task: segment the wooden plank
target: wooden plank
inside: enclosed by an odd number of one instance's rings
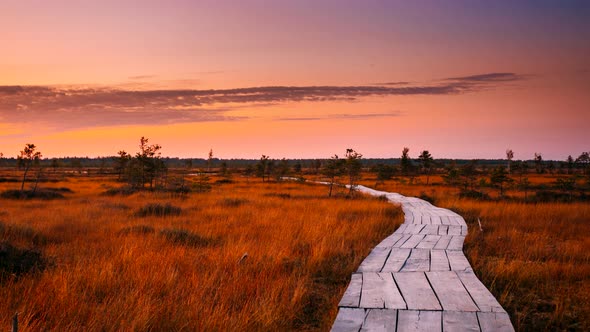
[[[444,310],[457,311],[468,311],[470,312],[479,310],[455,272],[427,272],[426,275],[432,286]]]
[[[461,228],[461,235],[466,236],[468,233],[468,226],[466,225],[462,225]]]
[[[402,246],[401,244],[401,248],[413,248],[426,236],[422,234],[414,234],[416,235],[412,235]]]
[[[393,276],[406,302],[408,309],[425,310],[443,310],[439,302],[423,272],[403,272],[401,273],[394,273]]]
[[[452,225],[448,227],[448,235],[461,235],[461,226],[456,225]]]
[[[427,224],[429,225],[425,225],[425,227],[421,230],[420,234],[422,234],[429,235],[429,234],[433,235],[437,235],[438,233],[438,227],[437,225]]]
[[[431,260],[430,271],[450,271],[450,267],[449,262],[447,256],[447,252],[444,250],[431,250],[430,254]]]
[[[462,250],[465,237],[463,236],[452,236],[452,237],[447,248],[447,250]]]
[[[509,318],[508,314],[504,313],[482,312],[478,312],[477,314],[480,326],[482,332],[492,332],[490,331],[499,332],[514,332],[514,329]]]
[[[389,248],[393,247],[394,244],[401,239],[403,235],[398,233],[393,233],[382,241],[382,242],[377,245],[377,247],[389,247]]]
[[[440,240],[441,236],[437,235],[426,235],[424,239],[416,246],[416,248],[421,249],[433,249],[437,242]]]
[[[332,332],[358,332],[363,324],[365,317],[365,310],[356,308],[340,308],[337,315],[336,319],[331,329]]]
[[[430,216],[424,215],[422,215],[421,220],[421,224],[425,224],[426,225],[431,224]]]
[[[472,271],[471,267],[467,259],[464,255],[462,251],[454,251],[449,250],[447,253],[448,258],[450,266],[452,271]]]
[[[411,252],[411,249],[394,248],[388,258],[381,272],[397,272],[401,270],[409,256]]]
[[[457,274],[465,287],[481,311],[486,312],[506,312],[501,306],[496,299],[477,277],[473,272],[459,272]]]
[[[402,234],[402,238],[397,242],[394,244],[393,248],[398,248],[406,242],[412,235],[410,234]]]
[[[441,225],[442,223],[441,216],[437,216],[435,217],[431,217],[431,224],[436,225]]]
[[[447,235],[448,233],[448,225],[441,225],[439,226],[439,230],[438,234],[441,235]]]
[[[479,332],[480,329],[476,313],[474,312],[465,312],[447,311],[442,312],[443,318],[443,331],[446,332],[464,331],[465,332]]]
[[[369,309],[364,323],[361,329],[362,332],[380,332],[395,331],[397,323],[397,310],[385,309]]]
[[[445,225],[452,225],[454,224],[451,219],[451,218],[447,216],[445,217],[441,217],[442,223]]]
[[[408,224],[405,223],[401,225],[400,226],[394,233],[400,233],[400,234],[404,232],[404,231],[408,225]]]
[[[370,273],[363,273],[363,282],[361,296],[360,307],[365,308],[376,308],[399,309],[405,309],[406,305],[394,281],[391,273]]]
[[[362,287],[362,273],[352,273],[351,280],[338,306],[341,307],[359,307],[361,291]]]
[[[377,272],[381,271],[381,270],[384,265],[386,260],[389,255],[391,248],[381,247],[375,247],[367,257],[363,261],[358,268],[357,272]]]
[[[444,250],[447,249],[450,242],[452,238],[452,236],[446,235],[441,235],[441,237],[440,239],[435,246],[434,249],[440,250]]]
[[[409,257],[404,265],[401,270],[406,272],[425,271],[429,271],[430,267],[430,250],[422,249],[412,249]]]
[[[442,331],[442,326],[441,311],[427,311],[405,310],[400,310],[398,313],[398,322],[397,331],[412,332],[433,332]]]

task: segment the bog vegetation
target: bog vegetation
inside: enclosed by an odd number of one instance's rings
[[[103,330],[107,320],[112,330],[221,330],[327,330],[331,324],[349,277],[369,251],[401,223],[402,213],[395,205],[359,195],[342,185],[364,184],[379,189],[419,197],[462,214],[470,226],[465,251],[476,273],[508,311],[517,330],[589,330],[590,312],[587,305],[590,281],[590,203],[590,159],[587,151],[561,162],[545,161],[538,152],[531,160],[514,160],[514,153],[508,149],[505,160],[489,161],[436,160],[425,150],[414,160],[406,147],[398,160],[367,160],[353,149],[325,160],[275,160],[265,154],[257,161],[214,159],[212,149],[206,159],[179,160],[160,157],[162,147],[142,137],[138,153],[119,152],[117,156],[97,159],[43,159],[36,146],[28,143],[17,159],[0,158],[0,299],[1,327],[8,328],[9,318],[18,311],[23,329]],[[305,179],[325,182],[323,186],[304,183]]]

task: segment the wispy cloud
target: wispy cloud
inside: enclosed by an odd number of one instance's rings
[[[57,128],[76,128],[103,125],[142,124],[161,124],[187,122],[220,121],[232,121],[246,119],[229,115],[228,112],[245,105],[269,105],[288,102],[354,101],[364,97],[377,96],[428,95],[451,95],[477,91],[496,87],[505,83],[523,79],[522,76],[512,73],[490,73],[470,76],[449,78],[431,85],[408,85],[404,82],[392,82],[381,85],[339,86],[274,86],[226,89],[194,90],[196,89],[138,90],[119,88],[24,86],[0,86],[0,120],[13,123],[28,123],[41,122]],[[355,119],[374,117],[399,116],[395,114],[339,114],[331,117]],[[324,119],[312,117],[283,118],[284,121]],[[138,80],[149,75],[135,77]]]
[[[358,120],[363,119],[379,118],[392,117],[398,117],[402,115],[401,112],[397,112],[383,113],[375,113],[343,114],[329,114],[323,117],[282,117],[277,119],[280,121],[314,121],[321,120],[344,119],[354,119]]]

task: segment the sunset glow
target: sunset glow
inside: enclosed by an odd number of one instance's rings
[[[590,117],[590,3],[583,1],[252,1],[105,1],[101,2],[12,0],[0,2],[0,150],[6,157],[15,156],[25,143],[35,143],[47,157],[115,155],[121,148],[133,152],[141,135],[162,145],[165,156],[205,158],[211,147],[218,158],[259,158],[262,153],[277,158],[324,158],[352,147],[367,157],[398,157],[406,145],[414,155],[426,148],[437,158],[503,158],[506,148],[514,149],[516,159],[529,159],[538,151],[547,159],[562,159],[588,150],[588,121]]]

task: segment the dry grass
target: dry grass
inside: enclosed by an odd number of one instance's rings
[[[210,193],[189,195],[186,199],[167,194],[142,192],[126,196],[101,194],[116,184],[107,178],[90,178],[78,177],[43,186],[69,187],[74,193],[64,193],[65,199],[56,201],[0,199],[0,236],[18,248],[36,248],[50,263],[46,269],[8,278],[0,283],[0,330],[9,330],[10,316],[19,311],[21,331],[55,330],[70,331],[166,330],[327,330],[335,318],[337,306],[351,274],[372,248],[399,225],[403,218],[399,208],[373,198],[325,198],[328,189],[319,186],[291,183],[263,183],[252,181],[248,184],[237,178],[233,184],[215,185]],[[163,215],[136,214],[142,207],[155,203],[179,207],[180,214]],[[0,183],[0,191],[14,187],[15,183]]]
[[[466,254],[477,275],[492,292],[510,315],[515,328],[520,331],[590,331],[590,244],[590,203],[545,203],[529,204],[505,201],[479,201],[471,199],[458,199],[458,189],[442,185],[440,177],[430,177],[437,185],[409,185],[390,180],[380,186],[381,190],[395,191],[405,195],[418,196],[425,194],[434,200],[436,205],[449,208],[464,216],[470,227],[465,246]],[[550,175],[530,176],[533,183],[554,183],[555,177]],[[374,186],[375,180],[366,179],[365,184]],[[481,218],[483,233],[477,225],[477,218]],[[518,194],[510,191],[511,196]],[[490,189],[490,195],[495,193]]]

